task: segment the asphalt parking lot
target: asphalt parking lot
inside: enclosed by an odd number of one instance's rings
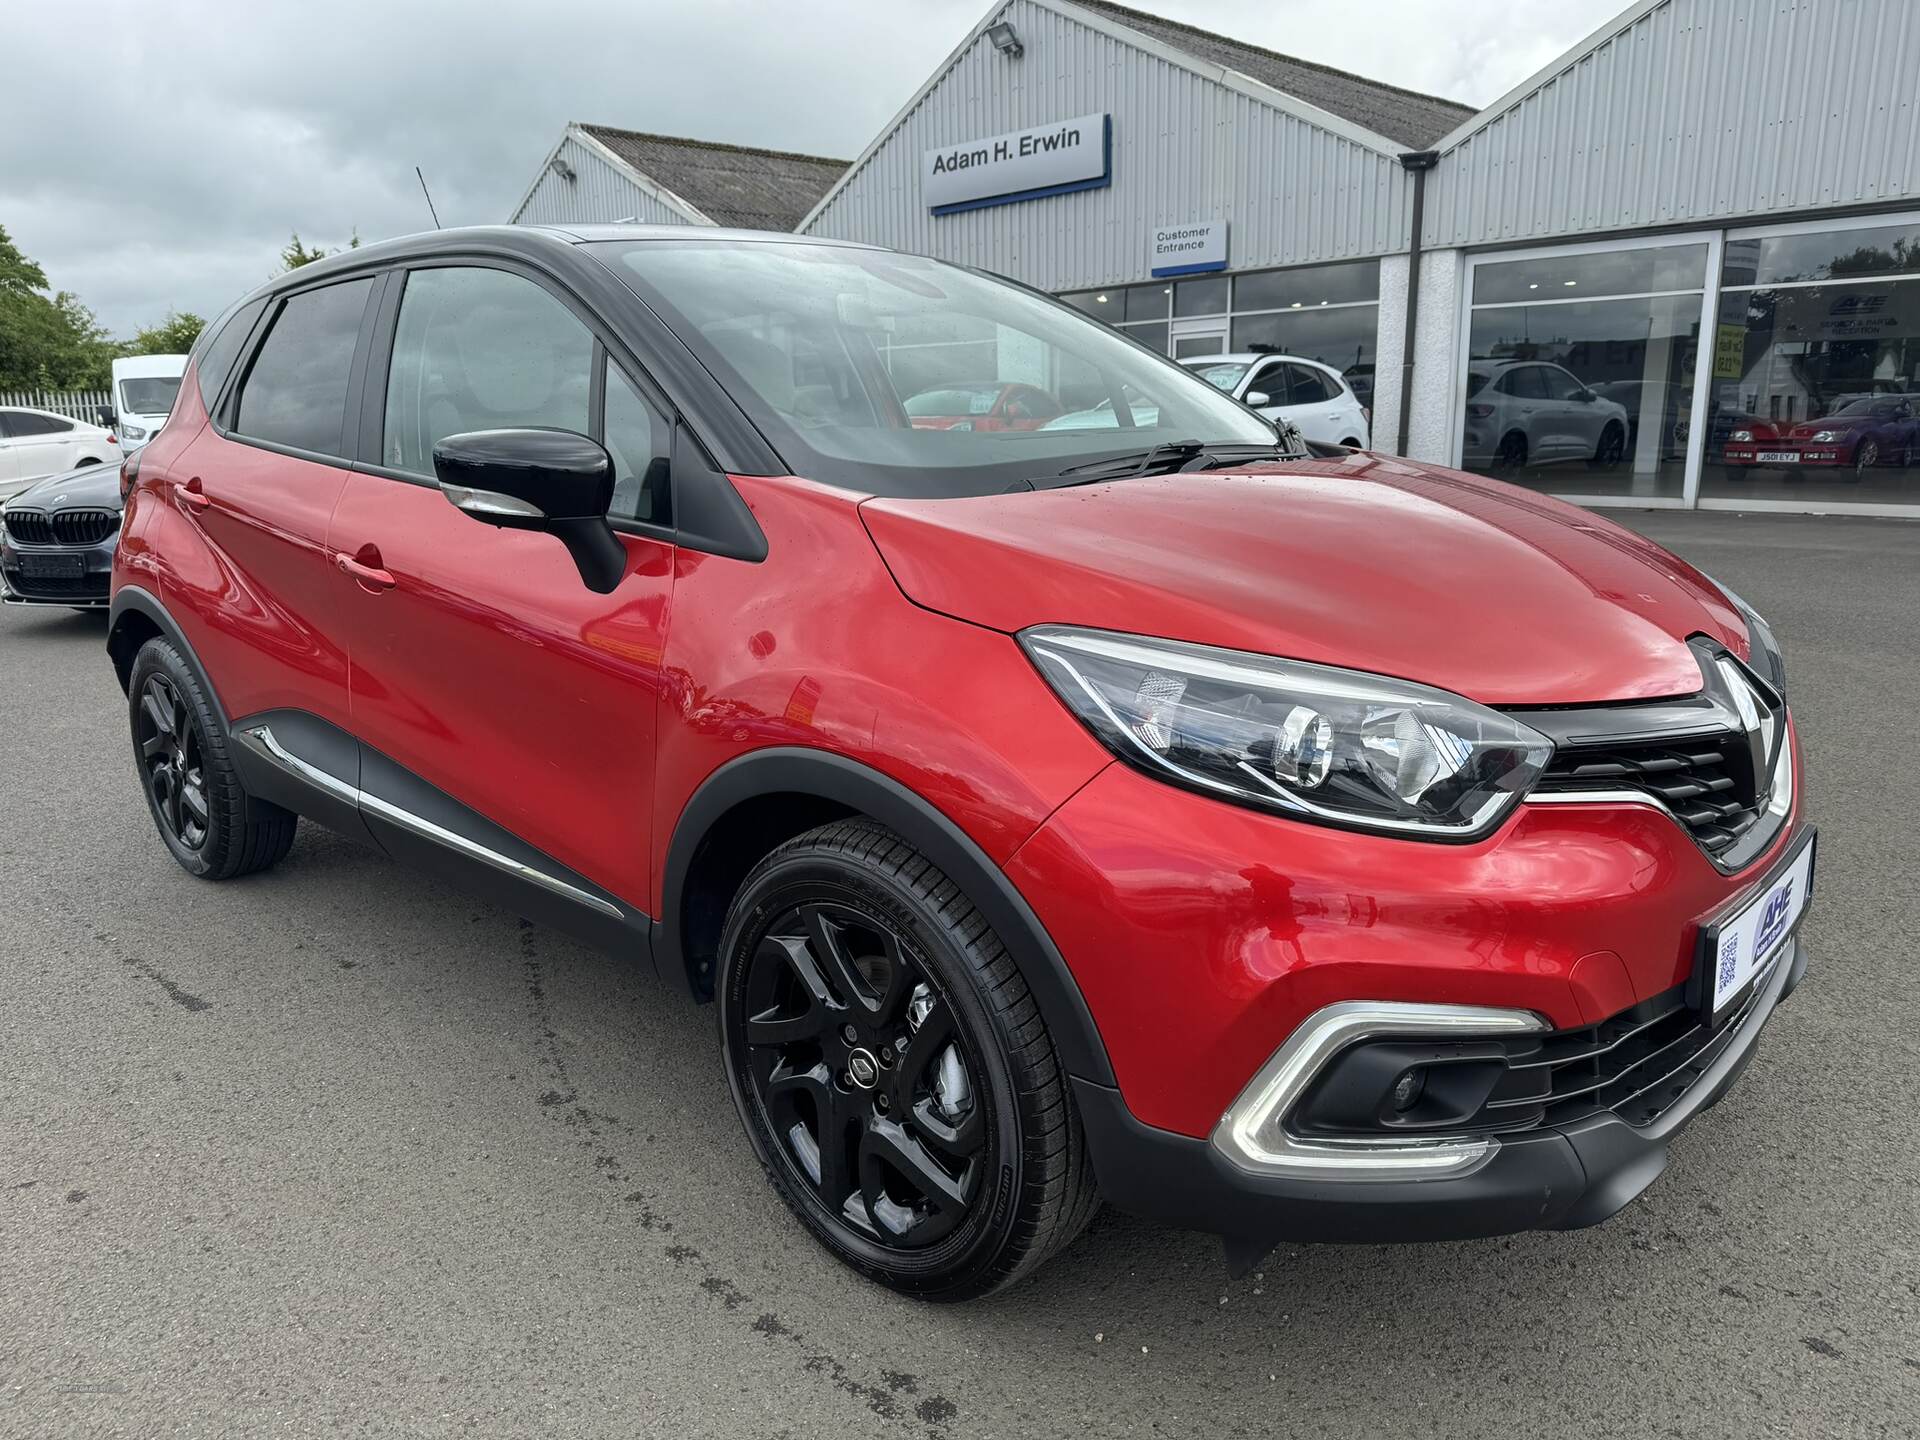
[[[1792,517],[1625,516],[1727,582],[1770,617],[1787,650],[1822,843],[1808,982],[1776,1018],[1741,1085],[1677,1143],[1674,1165],[1640,1202],[1598,1230],[1428,1247],[1281,1248],[1255,1275],[1229,1283],[1215,1243],[1106,1212],[1073,1248],[1011,1294],[963,1308],[900,1301],[841,1270],[800,1233],[759,1173],[727,1102],[711,1015],[678,1004],[645,972],[583,949],[309,826],[277,871],[221,887],[190,881],[166,856],[140,800],[101,620],[60,612],[0,611],[0,1435],[571,1434],[710,1436],[1877,1435],[1920,1432],[1920,893],[1914,722],[1920,711],[1920,524]]]

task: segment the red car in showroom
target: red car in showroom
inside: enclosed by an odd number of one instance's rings
[[[714,1005],[732,1101],[776,1191],[832,1254],[899,1291],[958,1300],[1011,1283],[1072,1240],[1102,1201],[1220,1235],[1240,1265],[1278,1241],[1458,1238],[1601,1222],[1660,1174],[1676,1132],[1728,1090],[1808,962],[1797,936],[1815,857],[1780,649],[1760,616],[1701,572],[1602,518],[1508,485],[1363,452],[1306,449],[1178,364],[1033,291],[932,260],[800,236],[612,227],[455,230],[365,247],[279,277],[206,329],[166,428],[129,462],[109,635],[147,804],[166,848],[191,875],[221,881],[275,864],[304,816],[656,968],[669,987]],[[904,403],[953,336],[952,375],[978,378],[984,334],[1021,378],[1105,425],[987,432],[916,428]]]
[[[1860,480],[1865,473],[1883,464],[1911,468],[1920,456],[1920,419],[1912,396],[1893,394],[1843,398],[1830,415],[1794,423],[1754,419],[1732,427],[1722,456],[1729,468],[1801,470],[1822,469],[1843,471],[1842,479]]]

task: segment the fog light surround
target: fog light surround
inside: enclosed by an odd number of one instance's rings
[[[1485,1135],[1307,1139],[1292,1132],[1285,1123],[1289,1113],[1333,1058],[1353,1043],[1376,1038],[1437,1036],[1459,1040],[1545,1031],[1551,1027],[1543,1017],[1531,1011],[1472,1006],[1397,1002],[1349,1001],[1327,1006],[1306,1019],[1262,1067],[1223,1114],[1211,1135],[1211,1143],[1231,1164],[1256,1173],[1317,1180],[1376,1181],[1457,1178],[1481,1168],[1500,1147],[1497,1138]]]

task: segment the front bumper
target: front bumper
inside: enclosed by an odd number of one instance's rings
[[[1736,1032],[1684,1094],[1648,1125],[1636,1126],[1608,1112],[1506,1138],[1483,1166],[1455,1178],[1390,1181],[1299,1180],[1255,1173],[1229,1160],[1211,1142],[1151,1127],[1134,1118],[1117,1090],[1075,1079],[1075,1092],[1104,1198],[1123,1209],[1156,1221],[1223,1234],[1232,1252],[1251,1257],[1285,1241],[1370,1243],[1478,1238],[1536,1229],[1571,1229],[1600,1223],[1629,1203],[1665,1170],[1672,1138],[1697,1114],[1720,1100],[1752,1057],[1762,1028],[1804,975],[1809,958],[1803,941],[1796,935],[1776,957]]]
[[[13,606],[34,606],[104,610],[109,607],[113,558],[118,532],[98,544],[71,547],[22,549],[9,541],[0,542],[0,603]],[[82,573],[77,577],[44,578],[24,574],[23,557],[28,554],[77,553],[83,556]]]

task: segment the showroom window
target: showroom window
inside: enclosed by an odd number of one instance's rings
[[[1695,242],[1652,246],[1585,247],[1516,258],[1490,257],[1472,262],[1459,454],[1462,467],[1561,494],[1679,500],[1684,496],[1694,383],[1702,320],[1708,244]]]
[[[1702,495],[1711,499],[1809,504],[1910,504],[1920,501],[1920,220],[1896,225],[1861,223],[1789,234],[1731,235],[1725,240],[1701,483]]]
[[[1140,285],[1067,293],[1058,298],[1125,331],[1144,344],[1181,359],[1244,351],[1272,351],[1317,360],[1341,372],[1363,404],[1371,405],[1378,325],[1379,262],[1369,260],[1278,270],[1204,275]]]

